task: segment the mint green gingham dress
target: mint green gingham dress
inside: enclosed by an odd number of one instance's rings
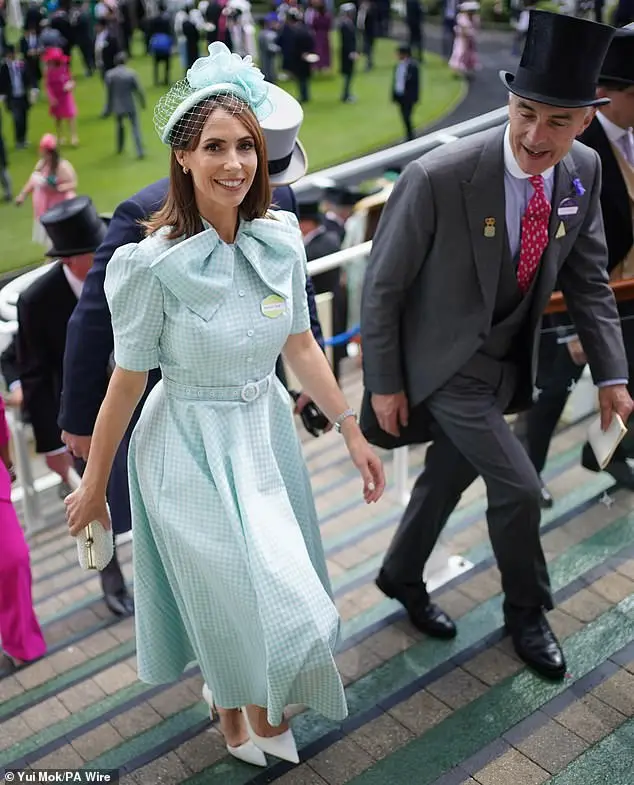
[[[160,366],[163,378],[150,393],[132,437],[129,454],[129,475],[134,537],[134,567],[138,674],[142,680],[153,684],[174,681],[196,659],[218,706],[267,705],[269,722],[279,725],[285,705],[301,703],[332,719],[343,719],[347,713],[344,691],[333,657],[341,625],[331,592],[310,484],[293,420],[290,397],[273,372],[287,336],[311,329],[305,291],[305,253],[295,216],[277,210],[275,217],[241,223],[234,244],[225,244],[207,223],[203,232],[184,240],[166,240],[167,230],[118,249],[107,266],[105,289],[112,316],[117,366],[141,372]]]

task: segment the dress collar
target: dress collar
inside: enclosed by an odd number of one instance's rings
[[[299,253],[304,254],[300,228],[272,212],[269,217],[247,221],[241,221],[233,244],[224,243],[214,228],[202,219],[204,230],[189,238],[166,241],[164,236],[170,229],[160,230],[155,237],[164,246],[150,265],[155,274],[177,299],[206,320],[211,319],[233,287],[235,264],[235,248],[239,251],[267,287],[284,298],[290,297],[291,272]],[[227,253],[213,253],[223,248]],[[165,241],[170,245],[165,248]]]

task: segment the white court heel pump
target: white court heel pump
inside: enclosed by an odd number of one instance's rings
[[[233,747],[228,744],[226,746],[227,751],[235,758],[252,765],[262,767],[267,767],[267,761],[264,752],[256,746],[250,737],[246,742],[237,747]],[[209,707],[212,720],[218,713],[214,703],[212,694],[207,684],[204,684],[202,691],[202,696]],[[251,736],[251,733],[247,719],[247,727]],[[243,715],[246,720],[246,712],[243,711]]]
[[[249,733],[252,741],[263,752],[298,765],[300,761],[295,740],[291,730],[289,729],[281,734],[271,737],[261,737],[254,732],[249,720],[246,708],[243,712]]]

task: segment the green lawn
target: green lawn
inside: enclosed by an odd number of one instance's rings
[[[402,139],[401,121],[396,108],[389,100],[395,42],[381,40],[377,45],[375,70],[365,74],[360,67],[355,79],[354,92],[359,100],[354,104],[340,103],[341,78],[337,75],[314,77],[312,87],[312,100],[305,108],[305,119],[300,136],[308,153],[310,169],[314,171],[358,156]],[[87,79],[77,72],[76,100],[79,108],[78,128],[81,144],[77,149],[65,148],[64,153],[78,171],[79,192],[91,195],[99,211],[112,211],[118,202],[166,173],[167,149],[159,141],[152,127],[152,108],[163,89],[152,87],[150,58],[138,56],[131,61],[147,91],[148,108],[141,114],[147,156],[142,162],[135,159],[130,138],[127,152],[120,156],[115,154],[114,120],[99,118],[103,103],[103,88],[99,76]],[[20,268],[41,260],[41,248],[31,242],[32,211],[30,199],[20,208],[0,202],[0,273]],[[454,77],[439,57],[428,53],[423,71],[423,96],[415,117],[418,128],[429,124],[448,112],[463,97],[464,83]],[[30,112],[29,138],[32,147],[19,151],[13,150],[13,130],[7,111],[3,110],[3,131],[9,154],[11,174],[16,194],[28,177],[37,158],[36,143],[44,132],[54,130],[45,99],[41,100]],[[179,78],[179,63],[174,57],[172,78]],[[136,41],[136,51],[141,52],[141,43]],[[289,90],[294,91],[294,85],[289,83]]]

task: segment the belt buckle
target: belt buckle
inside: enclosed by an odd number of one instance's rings
[[[247,382],[242,389],[241,393],[241,397],[244,402],[251,402],[255,400],[259,395],[259,388],[257,383],[253,382]]]

